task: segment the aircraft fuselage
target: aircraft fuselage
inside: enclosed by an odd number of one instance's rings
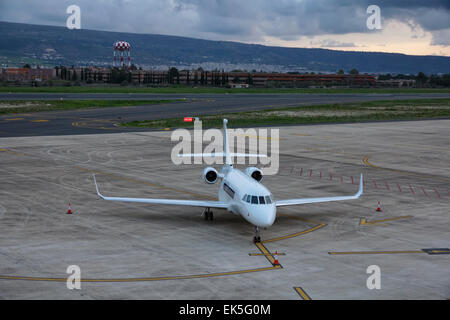
[[[276,206],[272,195],[266,187],[241,171],[232,167],[222,169],[223,176],[218,194],[219,200],[230,204],[228,210],[241,216],[250,223],[258,227],[269,227],[274,223],[276,216]]]

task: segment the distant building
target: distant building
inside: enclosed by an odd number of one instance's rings
[[[29,70],[31,69],[25,68],[5,68],[3,69],[2,70],[2,80],[7,81],[28,81],[29,79]]]
[[[18,81],[22,82],[33,81],[45,81],[50,80],[54,78],[55,73],[54,69],[42,69],[20,68],[2,68],[0,76],[1,80],[6,81]]]
[[[231,86],[236,87],[244,84],[248,87],[298,87],[321,86],[374,86],[376,82],[375,76],[363,74],[356,75],[342,74],[298,74],[276,73],[231,72],[209,71],[192,71],[184,70],[179,72],[179,79],[181,84],[189,84],[217,86]]]
[[[416,84],[416,80],[412,79],[390,79],[388,80],[378,80],[376,81],[376,85],[380,87],[414,87]]]
[[[52,69],[29,69],[29,80],[34,81],[46,81],[54,79],[55,71],[52,67]]]
[[[364,86],[371,86],[375,84],[376,80],[374,76],[362,74],[355,75],[351,74],[267,74],[266,83],[272,83],[279,86],[294,87],[324,86],[355,86],[359,87]]]
[[[165,70],[129,70],[125,69],[114,71],[110,68],[88,67],[80,67],[70,68],[62,66],[58,66],[51,69],[5,68],[1,70],[0,77],[3,81],[18,81],[23,82],[36,81],[59,80],[86,83],[117,83],[117,75],[119,71],[122,75],[119,82],[125,81],[136,85],[155,86],[165,86],[177,84],[192,86],[230,87],[234,88],[265,87],[298,88],[343,86],[352,87],[389,86],[415,86],[415,80],[399,80],[377,81],[373,75],[361,74],[356,75],[346,74],[301,74],[250,72],[231,72],[195,70]],[[127,77],[122,76],[124,71]]]

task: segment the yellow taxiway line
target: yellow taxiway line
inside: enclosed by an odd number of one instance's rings
[[[45,122],[49,122],[51,120],[42,119],[39,119],[35,120],[30,120],[30,122],[41,123]]]
[[[24,120],[24,118],[5,118],[2,120],[11,121],[17,121]]]
[[[434,253],[436,254],[437,253],[450,253],[450,250],[432,250],[429,252]]]
[[[152,281],[173,280],[192,279],[225,276],[242,274],[258,272],[280,269],[282,266],[273,266],[269,267],[251,269],[225,272],[192,275],[178,276],[148,277],[140,278],[131,278],[91,279],[80,279],[81,282],[123,282],[135,282]],[[37,277],[15,276],[8,276],[0,275],[0,280],[15,280],[38,281],[67,282],[67,278],[53,278]]]
[[[395,221],[396,220],[412,218],[412,216],[402,216],[398,217],[392,218],[380,220],[374,220],[370,222],[368,222],[366,218],[361,218],[360,221],[360,225],[374,225],[380,223],[391,221]]]
[[[24,156],[24,154],[15,152],[4,148],[0,148],[0,152],[5,152],[9,154],[20,156]]]
[[[309,296],[304,290],[303,288],[299,287],[294,287],[294,289],[300,296],[303,300],[312,300]]]
[[[254,244],[256,245],[256,247],[261,251],[262,255],[266,257],[267,259],[272,265],[277,266],[280,268],[281,268],[281,265],[274,265],[275,260],[273,254],[264,246],[262,242],[258,242]]]
[[[333,255],[351,255],[356,254],[354,255],[369,254],[410,254],[421,253],[425,253],[424,251],[420,250],[411,250],[409,251],[360,251],[340,252],[328,252],[328,254]]]
[[[326,226],[326,224],[322,224],[322,223],[303,231],[292,234],[287,235],[275,238],[269,239],[262,241],[262,243],[267,243],[272,242],[289,239],[295,237],[309,233],[317,230],[321,228]]]
[[[270,255],[271,256],[275,255],[275,253],[271,254],[273,253],[268,254],[260,253],[249,253],[249,256],[266,256]],[[287,254],[285,253],[278,252],[277,255],[283,255],[283,256]]]

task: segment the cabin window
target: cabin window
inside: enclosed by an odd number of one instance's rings
[[[273,197],[272,199],[271,195],[265,196],[254,196],[246,194],[242,199],[242,200],[252,204],[272,204],[273,202]]]

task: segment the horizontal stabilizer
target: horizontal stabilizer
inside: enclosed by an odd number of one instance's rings
[[[224,153],[196,153],[192,154],[178,154],[179,157],[223,157],[225,156]],[[256,157],[267,158],[268,156],[264,154],[255,154],[237,153],[230,153],[230,156],[233,157]]]

